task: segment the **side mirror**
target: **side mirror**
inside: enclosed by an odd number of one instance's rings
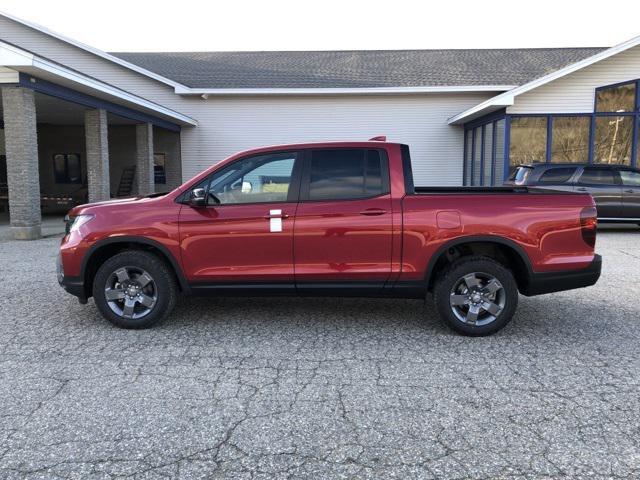
[[[204,188],[194,188],[190,193],[188,202],[190,206],[195,207],[202,207],[206,206],[206,192]]]

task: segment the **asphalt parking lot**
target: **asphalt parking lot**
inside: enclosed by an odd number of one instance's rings
[[[634,478],[640,475],[640,228],[600,231],[597,250],[604,256],[603,276],[596,287],[533,298],[521,297],[517,317],[505,330],[490,338],[464,338],[442,327],[432,304],[419,301],[340,299],[191,299],[180,303],[167,322],[150,331],[119,331],[102,320],[92,302],[83,306],[56,285],[54,260],[58,238],[0,244],[0,479],[45,478],[313,478]]]

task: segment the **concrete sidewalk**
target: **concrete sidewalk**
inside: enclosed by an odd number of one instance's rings
[[[65,227],[63,219],[65,215],[58,214],[42,215],[42,236],[45,237],[60,236],[64,234]],[[9,216],[7,212],[0,212],[0,241],[4,241],[13,240],[13,239],[9,223]]]

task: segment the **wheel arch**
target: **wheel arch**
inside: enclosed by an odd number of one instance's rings
[[[178,262],[168,249],[159,242],[145,237],[131,236],[123,236],[121,237],[104,239],[92,245],[83,259],[81,267],[81,277],[84,281],[84,287],[87,298],[91,296],[93,281],[98,268],[105,260],[122,251],[127,250],[141,250],[150,252],[155,254],[165,261],[172,270],[176,277],[180,289],[184,294],[190,291],[189,285]]]
[[[532,276],[531,261],[525,250],[515,242],[501,237],[487,235],[485,236],[466,236],[449,241],[439,247],[429,261],[425,278],[427,289],[432,290],[434,283],[442,269],[451,264],[454,260],[463,256],[472,255],[485,252],[487,248],[498,253],[499,259],[490,254],[486,255],[502,263],[512,271],[520,291],[525,291]],[[471,251],[466,254],[458,254],[453,260],[447,257],[452,254],[452,250],[457,253]]]

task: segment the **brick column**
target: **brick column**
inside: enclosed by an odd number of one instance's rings
[[[5,132],[5,140],[10,222],[10,227],[12,234],[15,239],[27,240],[41,238],[41,215],[36,113],[34,91],[21,87],[2,87],[2,101]]]
[[[136,125],[136,179],[137,191],[139,195],[146,195],[154,192],[154,159],[153,136],[153,125],[149,123]]]
[[[85,111],[85,132],[87,160],[88,200],[92,202],[107,200],[110,198],[109,162],[108,141],[108,133],[107,114],[105,110],[98,109]]]

